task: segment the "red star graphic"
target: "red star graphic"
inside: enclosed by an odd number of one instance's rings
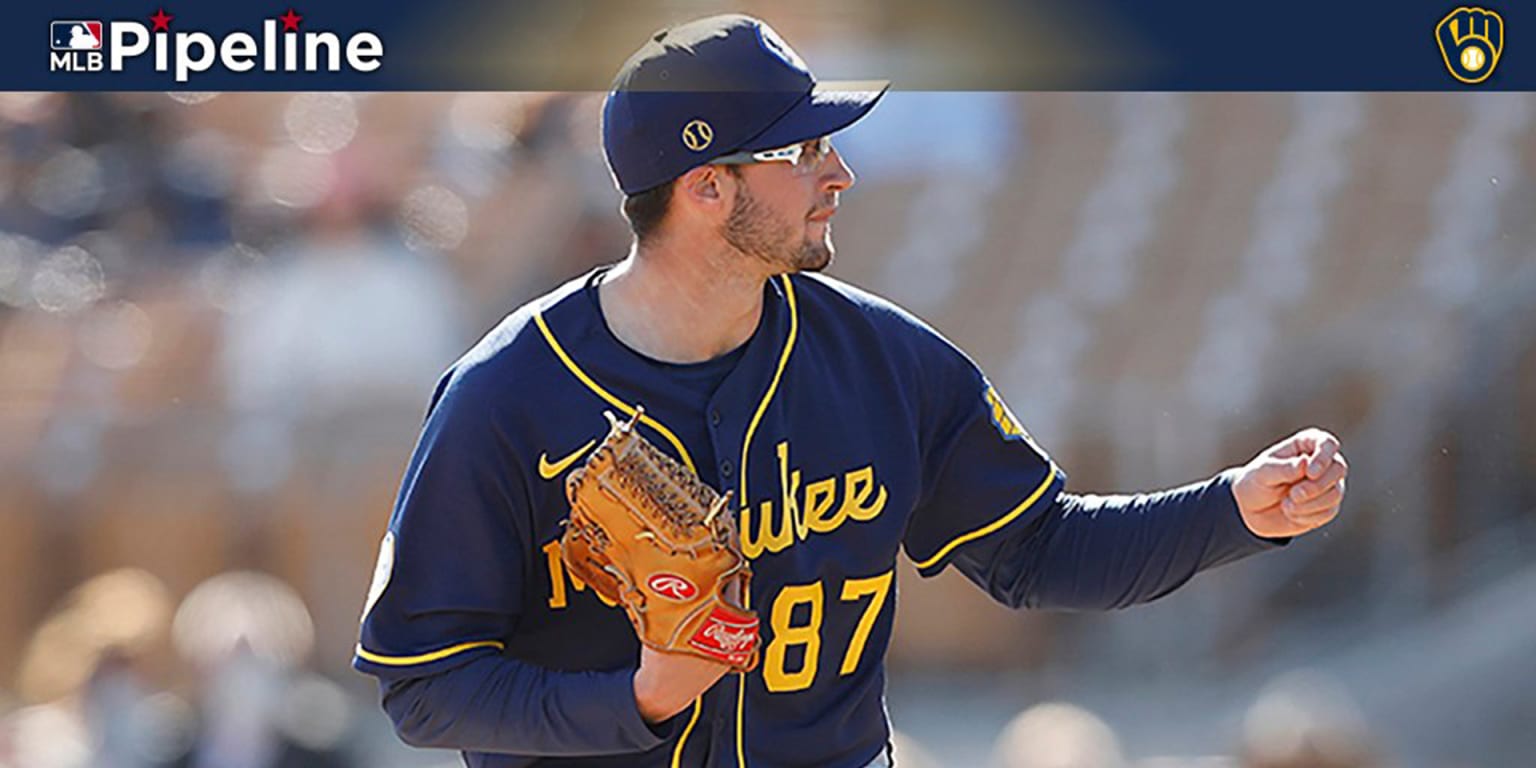
[[[154,23],[153,31],[157,32],[169,30],[169,25],[174,16],[168,14],[162,9],[157,9],[156,13],[149,18]]]
[[[283,24],[285,32],[297,32],[300,22],[303,17],[295,13],[293,9],[289,8],[286,13],[278,18]]]

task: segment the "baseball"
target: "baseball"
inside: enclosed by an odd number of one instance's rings
[[[1486,62],[1486,57],[1481,48],[1475,47],[1469,47],[1461,53],[1460,58],[1461,65],[1467,70],[1471,72],[1475,72],[1481,69]]]

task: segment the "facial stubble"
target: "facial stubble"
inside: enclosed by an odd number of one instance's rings
[[[784,272],[821,271],[831,264],[834,253],[830,238],[830,222],[825,222],[826,231],[821,239],[813,239],[807,235],[801,235],[797,241],[794,224],[775,217],[772,211],[754,198],[744,184],[737,187],[738,193],[730,213],[723,227],[722,235],[727,242],[740,252]]]

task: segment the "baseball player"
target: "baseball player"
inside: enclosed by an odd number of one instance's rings
[[[818,84],[795,52],[761,20],[728,14],[659,31],[624,65],[603,109],[603,146],[636,239],[624,260],[595,270],[516,310],[448,370],[438,385],[381,548],[353,664],[381,681],[383,704],[406,743],[461,750],[469,766],[889,766],[890,732],[883,706],[884,658],[893,626],[896,560],[903,551],[924,577],[954,567],[1001,603],[1012,607],[1108,609],[1154,600],[1208,568],[1271,548],[1327,523],[1339,512],[1347,466],[1333,435],[1306,429],[1211,479],[1163,492],[1122,497],[1065,493],[1063,472],[1031,437],[978,367],[939,333],[885,300],[818,273],[833,260],[831,220],[854,175],[827,137],[865,116],[886,86]],[[571,510],[564,483],[611,430],[606,413],[620,419],[715,490],[725,493],[752,576],[743,602],[756,618],[760,662],[744,673],[718,661],[640,644],[626,611],[573,575],[561,555],[562,526]]]

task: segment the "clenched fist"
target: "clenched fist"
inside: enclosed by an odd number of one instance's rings
[[[1245,525],[1256,535],[1267,538],[1276,538],[1300,535],[1325,525],[1337,516],[1344,494],[1348,465],[1340,450],[1339,440],[1329,432],[1316,428],[1307,428],[1275,444],[1235,471],[1232,491]]]

